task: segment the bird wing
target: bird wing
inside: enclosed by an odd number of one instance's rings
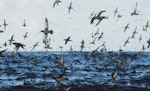
[[[48,19],[46,17],[45,22],[45,28],[47,28],[48,30],[49,26],[48,23]]]
[[[93,24],[93,23],[95,19],[95,18],[94,16],[91,20],[91,24]]]
[[[103,12],[107,12],[104,10],[102,12],[101,10],[97,16],[99,16],[100,18],[100,16]]]

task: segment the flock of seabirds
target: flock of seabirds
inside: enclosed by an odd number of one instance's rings
[[[45,49],[52,49],[51,44],[51,38],[48,37],[48,35],[53,35],[54,31],[49,29],[48,19],[46,17],[45,19],[45,26],[44,30],[40,30],[42,31],[40,32],[44,34],[43,39],[43,41],[42,41],[45,46]],[[96,25],[97,27],[103,20],[108,19],[109,19],[109,16],[104,16],[103,13],[108,12],[105,10],[103,10],[96,13],[93,11],[90,16],[91,22],[90,20],[90,24],[96,24],[93,22],[97,22]],[[12,35],[10,39],[2,45],[5,47],[9,46],[8,45],[7,43],[9,43],[9,45],[13,45],[12,44],[15,46],[13,54],[14,57],[19,49],[20,48],[24,48],[26,45],[22,43],[17,42],[14,38],[15,35]],[[88,44],[95,44],[96,39],[98,41],[103,38],[104,33],[103,32],[99,33],[99,29],[97,32],[93,33],[92,34],[93,41]],[[123,64],[128,60],[123,60],[123,62],[117,64],[116,68],[117,69],[113,72],[111,82],[115,82],[116,77],[118,73],[119,67],[119,65]],[[98,47],[94,50],[91,52],[102,52],[106,51],[105,41],[102,45]],[[129,42],[130,39],[135,38],[135,36],[137,33],[137,26],[131,37],[128,37],[123,46],[125,47]],[[139,15],[139,11],[138,13],[137,8],[138,2],[136,2],[134,9],[131,13],[131,15],[132,17],[137,16]],[[1,26],[0,24],[0,28],[2,27],[5,29],[0,29],[0,33],[6,32],[5,31],[7,26],[9,26],[4,18],[4,22]],[[61,55],[60,61],[57,67],[60,68],[64,68],[64,57],[65,56]],[[116,22],[119,21],[117,20],[123,16],[119,14],[118,7],[114,10],[114,17],[118,16]],[[150,48],[150,37],[148,41],[147,39],[147,48],[143,43],[143,47],[141,49],[140,53],[146,49]],[[61,80],[64,80],[63,75],[62,75],[57,78],[56,79],[56,84],[55,82],[54,87],[58,87],[57,86]],[[149,19],[146,24],[143,27],[143,31],[145,31],[146,32],[150,26],[149,23]],[[85,47],[85,42],[83,39],[81,42],[80,49],[81,53]],[[71,36],[70,36],[65,39],[64,40],[64,44],[67,45],[68,43],[68,42],[72,41],[71,38]],[[53,5],[53,9],[54,8],[59,5],[62,1],[58,0],[56,0]],[[73,8],[72,2],[71,2],[68,8],[68,13],[72,13],[71,12]],[[0,57],[4,57],[3,54],[4,52],[8,50],[9,49],[5,49],[0,51]],[[124,32],[130,28],[129,25],[130,27],[129,22],[124,28]],[[33,45],[32,50],[33,50],[37,47],[39,42],[38,42]],[[28,32],[27,31],[23,37],[24,37],[25,40],[28,36]],[[28,27],[24,19],[23,26],[24,27]],[[137,58],[137,54],[133,56],[131,56],[131,59],[135,59],[136,56]],[[70,86],[69,88],[65,88],[65,91],[69,91],[71,88]],[[139,41],[141,41],[142,40],[142,36],[140,36]],[[120,48],[119,52],[121,53],[123,50]],[[64,46],[60,46],[61,52],[63,47]],[[73,49],[71,45],[70,50],[71,52]],[[33,65],[35,65],[38,63],[34,62],[33,61]],[[101,46],[104,48],[102,48],[100,49]]]

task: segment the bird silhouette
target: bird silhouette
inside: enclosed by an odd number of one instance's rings
[[[65,40],[65,46],[69,41],[73,41],[71,40],[70,39],[70,35],[67,39],[63,39]]]

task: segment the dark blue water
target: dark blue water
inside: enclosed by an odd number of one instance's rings
[[[12,52],[5,52],[3,58],[0,58],[0,89],[5,88],[9,88],[17,86],[30,86],[43,89],[54,88],[58,89],[62,86],[76,86],[80,87],[88,85],[89,86],[101,85],[114,86],[118,86],[142,88],[146,88],[150,90],[150,52],[139,53],[135,52],[124,52],[120,53],[116,52],[102,52],[104,53],[98,52],[20,52],[15,56],[14,57]],[[61,68],[57,67],[60,62],[61,56],[64,55],[64,68]],[[112,75],[117,69],[118,73],[116,77],[115,82],[111,82]],[[63,80],[59,81],[59,83],[55,87],[56,79],[56,78],[61,77],[60,76],[64,78]]]

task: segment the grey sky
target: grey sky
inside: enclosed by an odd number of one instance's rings
[[[150,0],[63,0],[59,5],[54,8],[52,7],[55,0],[0,0],[0,25],[2,25],[5,18],[8,25],[6,29],[3,34],[2,32],[0,35],[1,40],[0,45],[3,46],[4,42],[8,41],[14,33],[14,39],[18,42],[25,43],[23,44],[27,45],[25,50],[30,51],[35,43],[39,41],[39,46],[34,49],[38,51],[41,50],[45,50],[43,42],[42,44],[43,35],[40,31],[44,29],[44,23],[47,16],[49,23],[49,29],[54,29],[54,34],[49,36],[52,40],[50,45],[54,48],[51,50],[60,50],[58,46],[64,46],[64,51],[69,49],[72,44],[74,50],[80,50],[79,45],[80,47],[80,43],[84,38],[86,48],[83,50],[92,50],[96,48],[100,45],[105,41],[106,43],[106,48],[109,50],[118,50],[120,47],[125,50],[132,50],[130,51],[139,50],[142,48],[143,44],[147,47],[146,41],[150,38],[150,28],[146,33],[142,29],[144,25],[146,25],[147,20],[149,20],[150,16],[149,6]],[[103,14],[110,17],[108,19],[103,21],[96,27],[90,24],[90,15],[93,11],[97,13],[102,10],[108,11]],[[104,32],[104,37],[101,41],[97,41],[95,45],[88,45],[93,40],[91,35],[97,31],[99,26],[99,32]],[[139,34],[135,35],[135,39],[131,39],[129,44],[126,45],[126,47],[123,47],[124,43],[129,36],[133,36],[131,35],[137,25],[137,33]],[[138,2],[137,10],[139,11],[140,16],[131,16],[131,11],[132,13],[136,2]],[[116,17],[114,17],[114,10],[118,7],[119,14],[124,15],[116,23]],[[70,35],[72,41],[65,46],[64,45],[64,39],[68,37]],[[68,15],[68,8],[71,1],[74,9]],[[130,23],[130,27],[124,34],[124,28],[127,23]],[[28,38],[24,40],[22,36],[26,33],[28,31]],[[22,26],[24,18],[26,21],[27,27],[25,28]],[[139,38],[141,34],[143,39],[139,44]],[[13,50],[14,46],[7,46],[8,49]],[[3,29],[3,25],[1,28],[0,29]]]

